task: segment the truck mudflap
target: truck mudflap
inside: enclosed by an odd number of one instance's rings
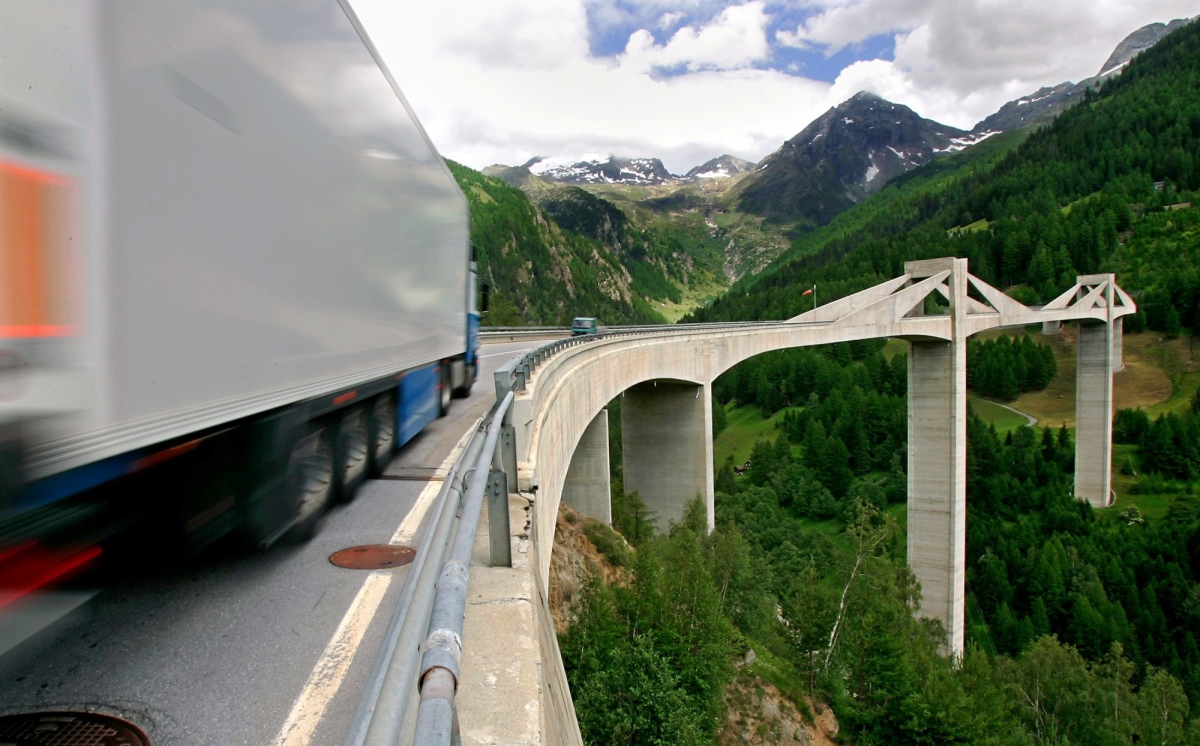
[[[23,482],[23,468],[21,430],[19,423],[14,421],[8,422],[0,421],[0,517],[7,516],[14,508],[17,494]]]

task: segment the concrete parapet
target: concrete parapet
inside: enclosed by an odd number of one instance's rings
[[[611,474],[609,457],[609,433],[608,410],[604,409],[596,415],[583,433],[572,457],[563,486],[562,500],[582,514],[599,520],[611,526]]]
[[[561,657],[544,584],[536,571],[537,549],[527,540],[530,504],[526,497],[513,494],[509,499],[513,567],[490,567],[488,520],[481,520],[473,552],[463,633],[463,654],[456,706],[464,746],[528,745],[553,746],[582,746],[582,740]]]

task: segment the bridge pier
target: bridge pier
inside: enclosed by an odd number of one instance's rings
[[[656,514],[656,529],[664,532],[669,524],[682,518],[684,506],[698,495],[705,501],[709,531],[714,527],[713,496],[711,395],[708,385],[659,379],[638,384],[624,391],[621,405],[624,488],[627,493],[636,492],[649,510]]]
[[[608,410],[603,408],[586,428],[572,456],[562,489],[562,501],[584,515],[601,521],[607,525],[611,525],[611,475],[609,457],[609,433]]]
[[[1111,368],[1114,373],[1123,371],[1125,366],[1123,360],[1123,319],[1117,318],[1110,321],[1112,337],[1111,348],[1112,363]]]
[[[1086,500],[1095,508],[1108,507],[1112,503],[1111,477],[1112,447],[1111,443],[1114,324],[1110,322],[1095,324],[1079,323],[1078,330],[1076,397],[1075,492],[1076,499]]]
[[[949,292],[952,341],[910,340],[908,356],[908,561],[922,589],[921,615],[941,620],[947,633],[947,654],[958,657],[963,651],[966,565],[966,336],[961,334],[965,308],[967,272],[965,259],[906,264],[906,270],[916,278],[925,271],[952,270],[947,282]]]

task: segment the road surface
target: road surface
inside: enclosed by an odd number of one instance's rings
[[[90,709],[123,717],[142,728],[155,746],[192,746],[342,744],[408,568],[375,574],[336,567],[327,558],[336,550],[364,544],[388,543],[394,536],[415,547],[420,514],[441,483],[409,477],[426,476],[442,464],[494,399],[492,372],[518,352],[541,342],[489,344],[481,349],[481,376],[469,398],[454,400],[449,415],[431,425],[398,453],[383,480],[368,480],[353,503],[332,508],[316,538],[305,544],[283,543],[254,554],[221,545],[183,566],[171,566],[150,555],[136,554],[108,570],[102,588],[86,605],[0,657],[0,713]]]

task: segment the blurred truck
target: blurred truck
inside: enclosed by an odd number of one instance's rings
[[[0,4],[0,477],[0,608],[82,565],[112,533],[142,517],[159,521],[164,539],[192,552],[233,531],[261,546],[289,531],[311,535],[331,501],[352,499],[361,480],[449,406],[452,391],[465,394],[476,378],[479,312],[466,201],[347,2],[278,3],[271,0],[40,0]]]
[[[600,331],[597,318],[593,317],[577,317],[573,319],[571,326],[572,336],[591,335],[598,334]]]

